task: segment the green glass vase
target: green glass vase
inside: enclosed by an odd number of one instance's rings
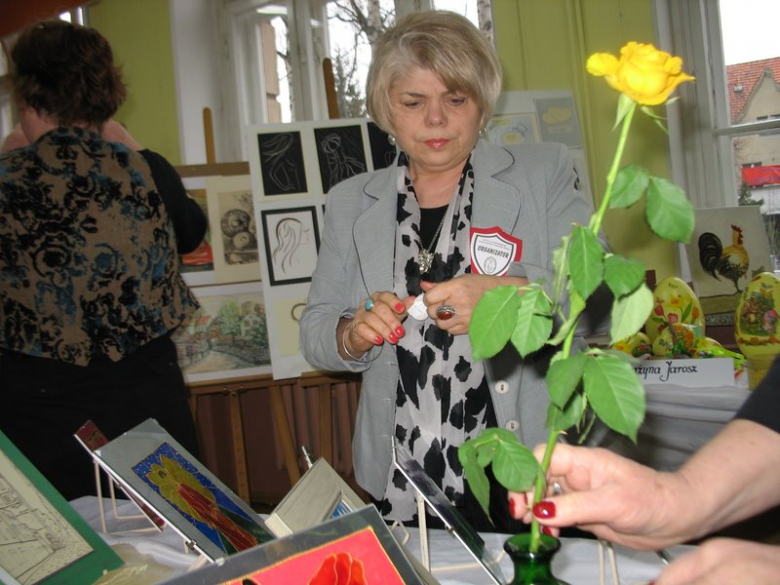
[[[520,533],[508,539],[504,545],[504,549],[512,560],[514,567],[514,579],[507,585],[568,585],[567,583],[556,578],[552,571],[552,561],[554,556],[560,548],[560,540],[552,536],[546,535],[541,535],[541,541],[538,551],[530,552],[530,533]]]

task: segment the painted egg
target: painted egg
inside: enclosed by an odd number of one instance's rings
[[[625,339],[619,341],[612,345],[611,348],[628,354],[634,357],[639,357],[645,355],[650,355],[652,351],[650,339],[648,337],[645,333],[641,331]]]
[[[700,328],[694,325],[686,323],[674,323],[659,332],[652,344],[653,354],[655,358],[662,358],[679,357],[681,358],[693,356],[696,351],[696,347],[699,342],[704,336]]]
[[[705,323],[704,314],[700,302],[691,288],[684,281],[677,277],[672,276],[663,279],[658,283],[653,292],[654,302],[652,311],[645,324],[645,331],[652,342],[657,336],[672,323],[684,323],[694,325],[701,330],[702,336],[705,332]]]
[[[744,290],[737,305],[735,317],[735,340],[746,357],[771,354],[776,354],[780,349],[780,280],[773,274],[766,271],[755,276]]]

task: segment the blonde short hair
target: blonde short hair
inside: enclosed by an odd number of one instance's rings
[[[392,134],[394,130],[390,92],[393,84],[416,68],[426,69],[436,74],[450,91],[462,93],[475,101],[481,114],[480,129],[486,125],[492,114],[502,86],[502,70],[494,49],[479,29],[463,16],[447,11],[424,11],[410,14],[399,21],[382,35],[375,46],[367,80],[367,107],[369,114],[382,129]]]

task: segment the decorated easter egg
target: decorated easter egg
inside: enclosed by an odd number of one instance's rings
[[[687,323],[674,323],[669,326],[662,329],[655,338],[652,343],[653,356],[657,358],[684,357],[692,357],[696,352],[696,348],[700,340],[704,338],[701,328],[695,325]]]
[[[611,348],[628,354],[634,357],[639,357],[645,355],[650,355],[652,352],[651,343],[649,338],[645,333],[641,331],[627,338],[614,343]]]
[[[645,324],[645,331],[652,342],[659,333],[673,323],[684,323],[693,325],[701,329],[702,336],[705,332],[705,323],[704,314],[700,302],[691,288],[684,281],[677,277],[672,276],[663,279],[658,283],[653,292],[654,301],[653,308]]]
[[[780,336],[778,331],[780,327],[780,280],[772,273],[764,272],[755,276],[746,287],[738,302],[735,317],[735,339],[742,352],[749,358],[754,355],[765,354],[776,354],[780,349]]]

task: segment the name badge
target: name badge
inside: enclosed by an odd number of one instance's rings
[[[471,228],[470,237],[471,268],[473,273],[485,275],[502,276],[506,274],[511,264],[521,260],[523,241],[507,234],[498,226],[490,228]]]

